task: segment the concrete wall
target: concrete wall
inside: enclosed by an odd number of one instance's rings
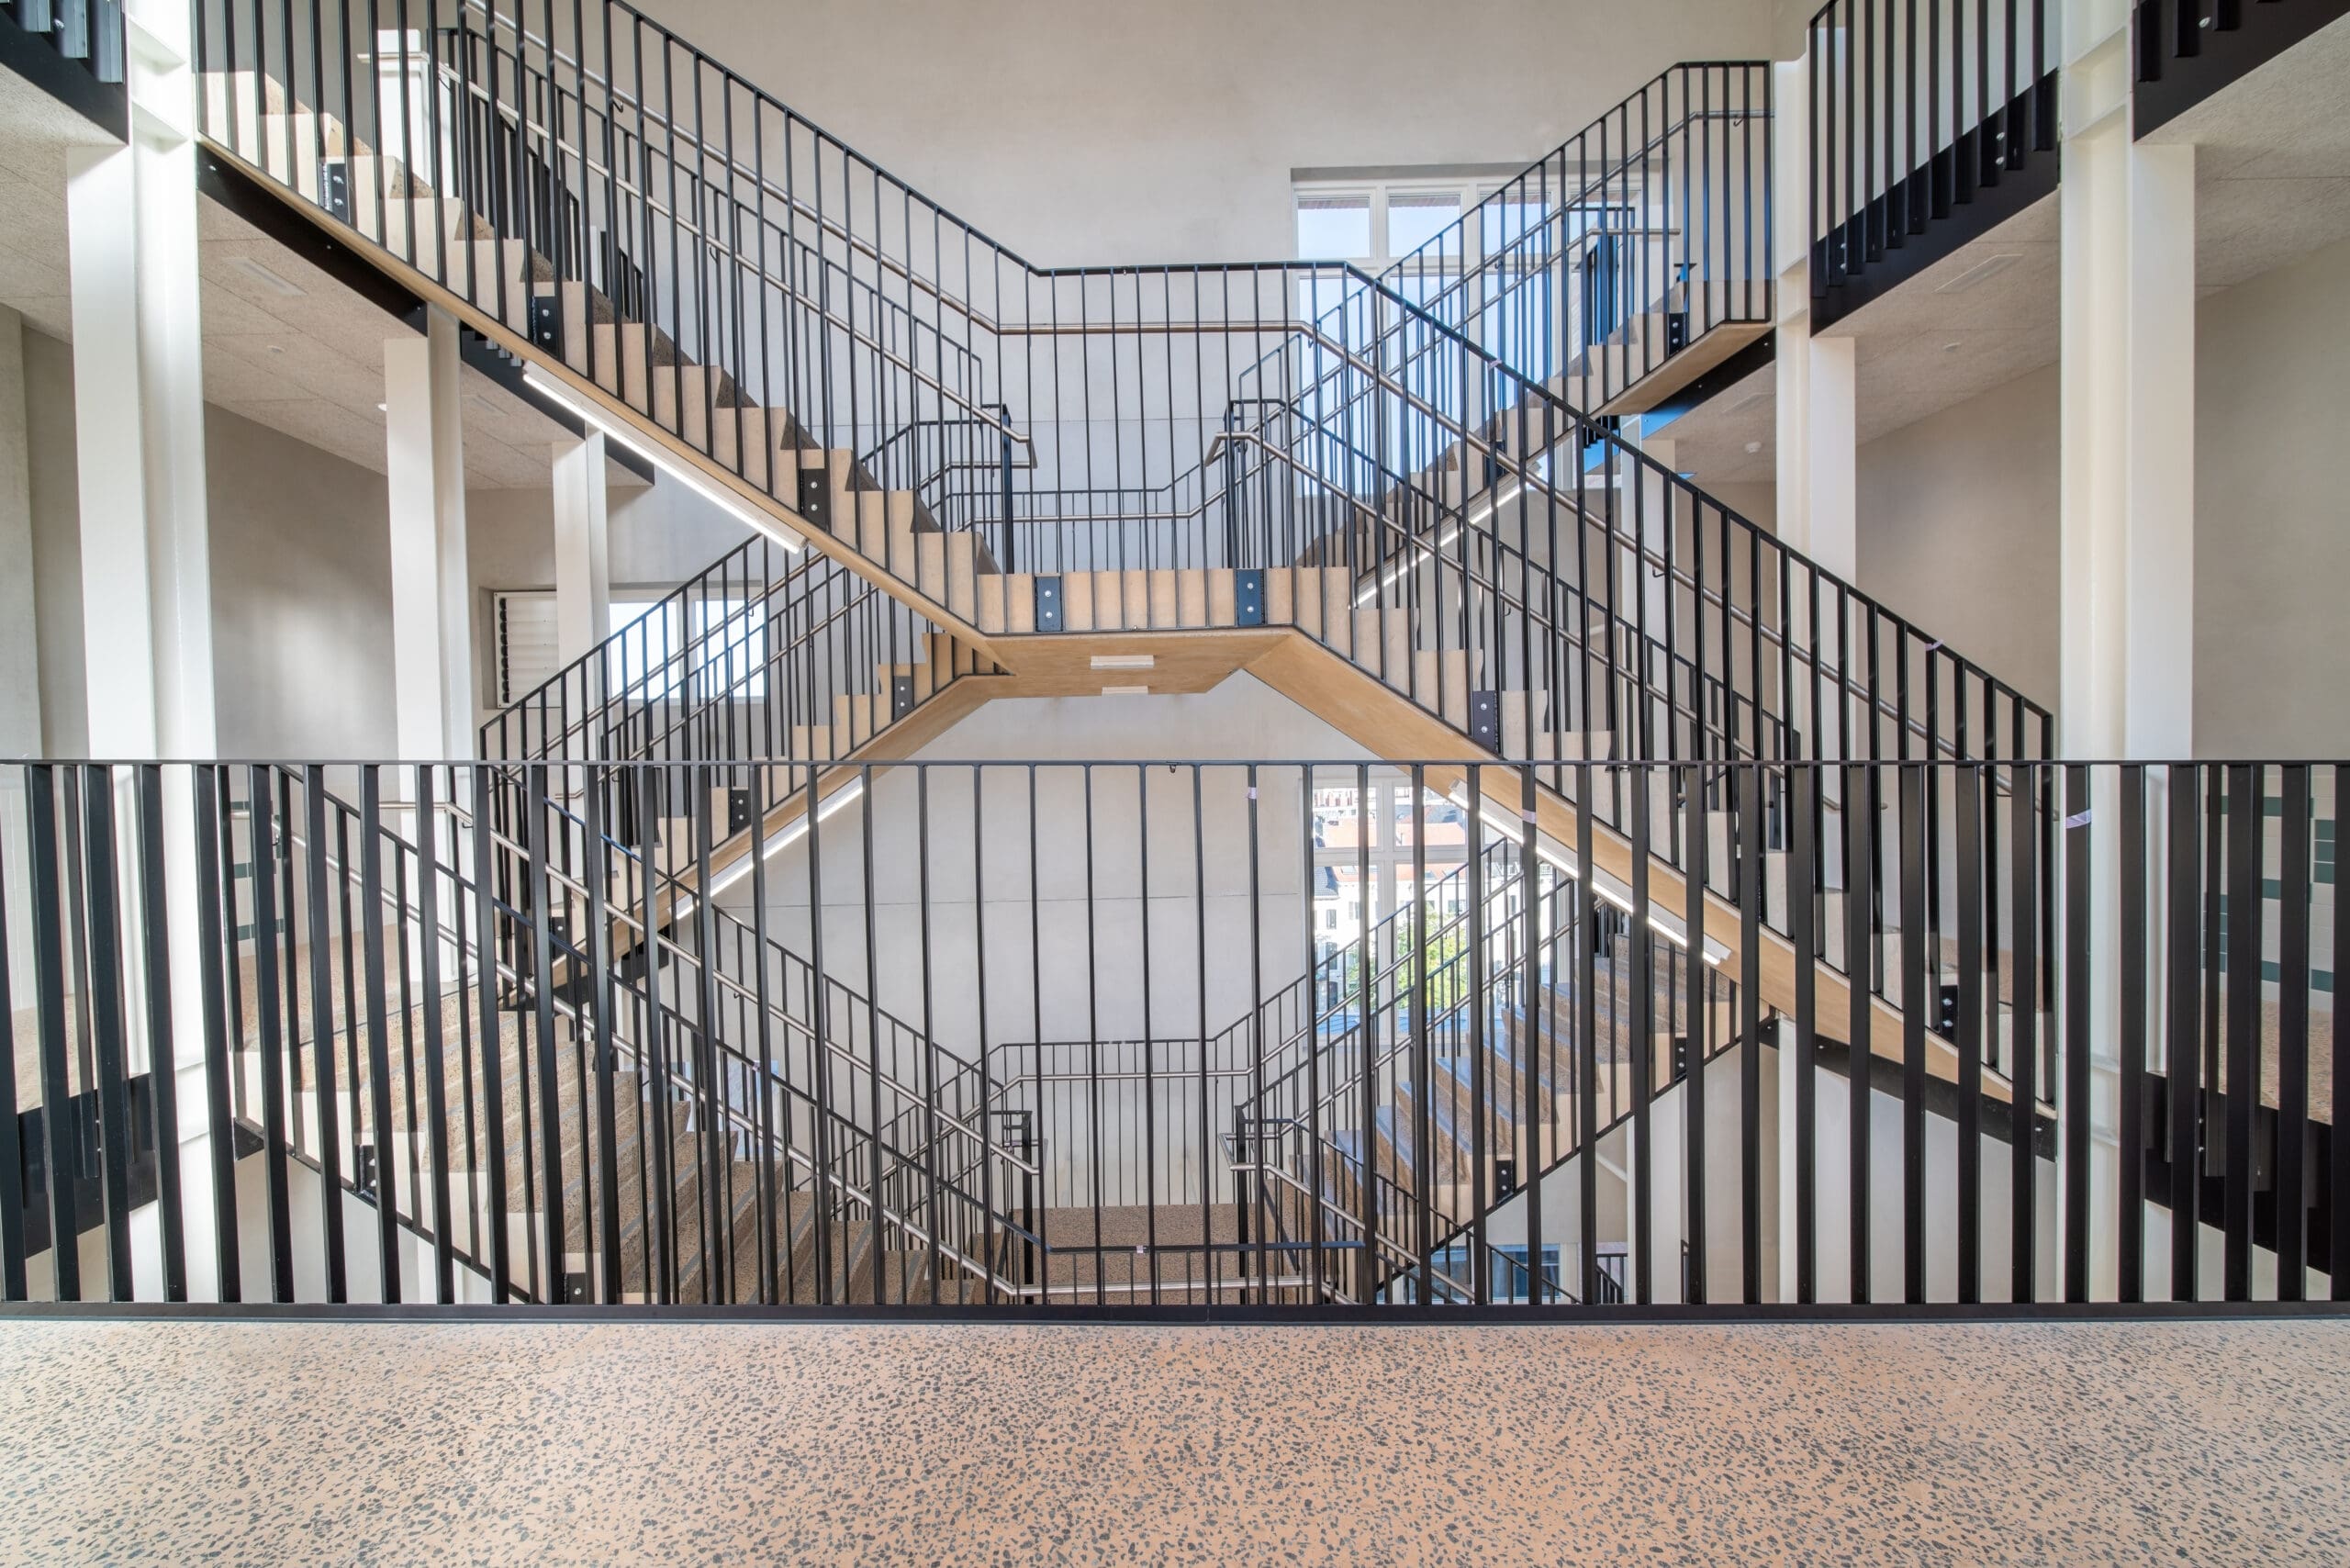
[[[29,487],[29,464],[25,409],[24,339],[19,314],[0,305],[0,758],[39,756],[41,744],[36,582],[37,570]]]
[[[382,476],[215,406],[207,406],[206,424],[219,749],[229,756],[345,756],[389,755],[393,747],[386,505]],[[88,744],[71,345],[28,330],[24,337],[44,753],[56,757],[84,755]]]
[[[2207,757],[2333,756],[2350,748],[2350,715],[2339,697],[2350,681],[2350,645],[2340,637],[2337,584],[2350,577],[2350,537],[2343,497],[2350,491],[2350,450],[2342,442],[2342,410],[2350,405],[2350,241],[2341,242],[2201,300],[2197,316],[2196,752]],[[1861,585],[2035,699],[2053,706],[2058,695],[2058,369],[2051,365],[1865,444],[1859,454]]]
[[[396,753],[387,498],[383,476],[215,406],[206,410],[214,611],[214,649],[220,754],[229,756],[339,757],[388,756]]]
[[[1029,786],[1022,770],[986,771],[983,830],[975,835],[969,769],[944,768],[931,776],[929,924],[934,1017],[941,1044],[974,1055],[980,1038],[977,979],[979,916],[987,918],[986,1032],[990,1042],[1138,1038],[1147,1024],[1141,1000],[1143,813],[1135,767],[1095,769],[1090,825],[1081,768],[1046,769],[1035,785],[1034,892]],[[1367,754],[1274,692],[1243,675],[1203,695],[991,701],[918,754],[922,760],[1235,758],[1352,761]],[[914,773],[902,769],[877,776],[872,808],[878,933],[868,972],[862,890],[864,805],[844,808],[820,824],[826,971],[858,991],[876,973],[875,1000],[909,1022],[920,1017],[923,929]],[[1201,976],[1191,770],[1148,769],[1149,939],[1153,961],[1149,1027],[1157,1036],[1197,1037]],[[1250,1005],[1250,844],[1246,776],[1237,767],[1205,773],[1202,781],[1207,898],[1207,1030],[1222,1030]],[[1304,972],[1308,911],[1303,886],[1302,770],[1266,769],[1260,776],[1257,809],[1258,924],[1263,982],[1269,994]],[[768,914],[775,939],[805,955],[811,932],[805,839],[769,860]],[[747,919],[752,886],[746,878],[719,900]],[[973,894],[972,840],[982,853],[983,898]]]
[[[2195,745],[2199,755],[2221,757],[2339,756],[2350,750],[2350,644],[2342,637],[2341,584],[2350,579],[2350,447],[2343,439],[2350,398],[2350,241],[2342,241],[2207,298],[2198,308]]]
[[[385,477],[218,407],[207,405],[206,424],[219,751],[224,756],[388,756],[395,749],[387,499]],[[44,755],[83,756],[87,734],[71,345],[27,329],[23,344],[32,577]],[[614,585],[664,591],[722,555],[745,536],[744,526],[679,486],[617,488],[611,509],[611,567]],[[554,587],[552,488],[468,493],[469,540],[485,628],[488,589]],[[477,661],[487,703],[492,672],[485,636]]]
[[[1676,61],[1760,59],[1771,46],[1774,6],[1765,0],[1651,0],[1633,12],[1602,0],[1477,0],[1439,11],[1397,0],[1194,0],[1183,5],[1096,4],[1077,0],[801,0],[783,9],[748,0],[655,0],[648,11],[962,218],[1038,264],[1256,260],[1293,255],[1290,173],[1299,167],[1529,162]]]
[[[2052,710],[2059,695],[2058,370],[2051,365],[1915,422],[1861,447],[1858,477],[1858,570],[1861,588]]]
[[[609,494],[610,573],[614,589],[657,587],[664,592],[708,566],[751,535],[744,525],[677,483],[612,487]],[[469,554],[475,582],[484,592],[554,588],[553,492],[551,488],[471,490],[466,497]]]
[[[87,753],[87,729],[78,520],[79,498],[70,345],[28,328],[23,333],[26,419],[42,724],[42,753],[50,756],[78,756]]]

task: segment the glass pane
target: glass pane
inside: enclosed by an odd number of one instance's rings
[[[1371,254],[1371,221],[1369,195],[1300,196],[1297,206],[1298,256],[1311,260],[1342,260],[1361,258]]]
[[[1483,254],[1490,259],[1507,253],[1539,263],[1544,242],[1540,230],[1546,210],[1539,198],[1521,197],[1514,194],[1487,201],[1480,209],[1481,243]]]
[[[662,701],[670,698],[677,679],[675,620],[677,606],[660,601],[615,600],[610,604],[610,623],[617,629],[618,669],[614,672],[621,688],[640,701]]]
[[[1436,248],[1439,254],[1458,255],[1460,239],[1454,228],[1460,217],[1460,202],[1456,192],[1399,192],[1391,194],[1388,202],[1388,255],[1399,258],[1409,254],[1442,236],[1442,243]]]
[[[767,606],[765,601],[700,600],[692,607],[698,644],[695,660],[699,696],[705,701],[736,695],[756,700],[765,696]]]

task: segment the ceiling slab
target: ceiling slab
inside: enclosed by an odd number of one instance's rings
[[[2350,18],[2345,17],[2146,138],[2149,143],[2193,143],[2197,148],[2197,277],[2201,294],[2231,287],[2350,235]],[[1835,325],[1827,335],[1854,338],[1859,386],[1859,439],[1864,443],[2053,363],[2057,357],[2060,295],[2059,202],[2053,195]],[[1774,473],[1775,379],[1767,366],[1672,425],[1677,464],[1702,484],[1765,481]],[[1988,263],[1998,270],[1969,286],[1966,274]]]
[[[384,345],[418,333],[209,198],[197,200],[206,400],[377,473],[386,470]],[[66,151],[72,146],[106,144],[92,124],[13,73],[0,69],[0,298],[39,331],[70,341],[73,328],[65,196]],[[549,484],[552,450],[569,436],[561,425],[471,367],[464,369],[466,483],[471,488],[543,488]],[[610,473],[614,485],[640,485],[637,476],[615,464]]]

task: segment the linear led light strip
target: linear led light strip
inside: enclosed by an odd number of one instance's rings
[[[1633,913],[1633,902],[1608,874],[1594,868],[1592,890],[1594,897],[1628,914]],[[1562,855],[1548,846],[1538,828],[1534,836],[1535,854],[1572,880],[1580,879],[1580,869]],[[1515,843],[1524,842],[1518,825],[1489,809],[1474,813],[1480,822]],[[1687,950],[1685,933],[1666,924],[1651,913],[1647,921],[1651,929],[1677,947]],[[1708,940],[1703,958],[1707,966],[1719,966],[1729,950]],[[1472,810],[1465,787],[1456,785],[1447,798],[1465,812]]]
[[[825,798],[815,812],[815,821],[822,822],[855,801],[863,790],[863,779],[853,780]],[[767,860],[806,835],[810,827],[810,820],[804,815],[766,844],[760,858]],[[713,899],[749,874],[755,862],[747,856],[711,883],[707,895]],[[673,914],[672,918],[682,918],[693,910],[693,902],[688,898]]]
[[[1360,608],[1407,571],[1415,571],[1427,559],[1438,554],[1458,538],[1463,528],[1480,524],[1492,517],[1500,507],[1516,498],[1526,487],[1522,477],[1510,481],[1508,487],[1497,487],[1491,497],[1448,532],[1420,563],[1398,564],[1358,596],[1354,607]],[[1502,493],[1505,487],[1510,492],[1506,495]]]
[[[525,383],[589,426],[749,527],[795,553],[805,547],[803,539],[749,509],[722,489],[657,446],[645,444],[531,366],[524,369]]]

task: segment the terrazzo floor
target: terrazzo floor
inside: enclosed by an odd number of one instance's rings
[[[198,1323],[10,1320],[0,1324],[0,1558],[12,1562],[1567,1563],[1994,1562],[2343,1563],[2350,1561],[2350,1323],[1572,1327],[1237,1327],[926,1325]]]

